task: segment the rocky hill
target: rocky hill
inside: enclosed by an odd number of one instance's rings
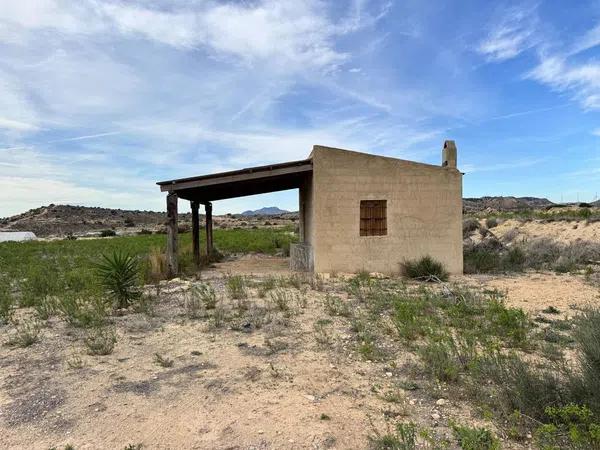
[[[112,209],[106,208],[51,204],[30,210],[24,213],[0,220],[0,231],[30,231],[39,237],[65,236],[71,234],[75,236],[95,236],[106,230],[112,230],[120,235],[144,232],[163,233],[166,216],[164,212]],[[214,226],[218,228],[245,228],[263,226],[278,226],[292,224],[297,220],[297,213],[284,212],[274,215],[260,215],[245,216],[228,214],[220,216],[214,216]],[[191,213],[180,213],[178,218],[180,229],[185,230],[191,228]],[[205,217],[201,214],[200,218],[202,225]]]
[[[495,196],[487,196],[479,198],[467,198],[463,199],[463,211],[469,213],[488,210],[499,211],[514,211],[534,209],[544,209],[556,204],[545,198],[529,197]]]
[[[165,223],[165,213],[149,211],[113,209],[96,207],[89,207],[52,204],[27,211],[21,214],[0,220],[0,231],[32,231],[39,237],[73,234],[79,235],[109,229],[153,229]],[[180,219],[184,222],[191,220],[190,214],[180,214]]]

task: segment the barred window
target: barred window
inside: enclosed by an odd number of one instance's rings
[[[387,211],[386,200],[360,200],[360,236],[378,236],[387,235]]]

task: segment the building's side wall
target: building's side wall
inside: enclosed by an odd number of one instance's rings
[[[444,168],[353,152],[316,146],[313,150],[313,199],[312,238],[315,272],[356,272],[362,270],[392,274],[400,273],[402,261],[428,255],[444,263],[452,274],[462,273],[463,265],[462,242],[462,174],[454,168]],[[359,236],[360,200],[387,200],[387,236]]]

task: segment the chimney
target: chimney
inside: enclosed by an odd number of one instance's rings
[[[457,168],[457,149],[454,140],[445,140],[442,155],[442,167],[448,167]]]

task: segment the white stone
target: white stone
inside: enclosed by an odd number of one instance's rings
[[[441,398],[436,401],[436,405],[441,406],[445,405],[448,402],[445,399]]]

